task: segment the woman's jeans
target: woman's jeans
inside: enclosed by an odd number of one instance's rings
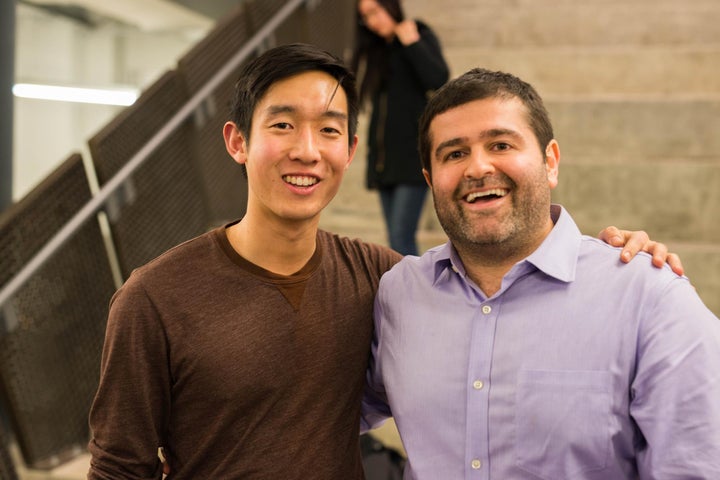
[[[419,255],[416,241],[416,233],[428,188],[426,185],[417,185],[401,184],[390,187],[383,187],[379,189],[383,212],[391,248],[404,255]]]

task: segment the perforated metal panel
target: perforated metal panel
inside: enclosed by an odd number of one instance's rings
[[[204,106],[203,114],[196,125],[192,140],[194,157],[203,180],[206,200],[211,220],[214,225],[240,218],[244,215],[247,203],[247,180],[243,174],[241,168],[226,151],[222,133],[223,125],[229,118],[228,113],[232,103],[236,73],[230,78],[223,82]]]
[[[348,56],[354,40],[355,28],[355,0],[315,0],[302,5],[291,14],[276,30],[272,36],[272,44],[279,45],[288,43],[299,42],[314,44],[342,58]],[[286,4],[286,0],[252,0],[245,3],[251,27],[254,32],[261,28]]]
[[[355,31],[355,17],[356,0],[324,0],[315,2],[314,6],[308,7],[307,19],[308,23],[307,29],[308,33],[307,42],[318,46],[342,58],[349,58],[353,46]]]
[[[244,5],[250,27],[253,32],[258,30],[268,23],[272,18],[287,2],[287,0],[246,0],[243,5]]]
[[[88,440],[87,414],[97,386],[108,302],[115,289],[98,221],[93,216],[39,270],[3,308],[0,315],[0,386],[20,448],[26,462],[36,468],[50,467],[84,449]],[[0,262],[0,284],[4,285],[91,197],[80,155],[73,155],[22,200],[8,209],[0,218]]]
[[[206,231],[212,224],[208,214],[201,176],[193,160],[192,143],[193,128],[191,118],[173,132],[136,171],[111,203],[108,210],[112,233],[119,259],[120,267],[125,277],[135,268],[147,262],[171,247]],[[177,112],[188,99],[183,83],[176,71],[169,71],[142,94],[136,103],[129,107],[88,142],[100,183],[105,184]]]
[[[178,61],[178,70],[182,73],[183,80],[190,95],[194,94],[201,88],[243,47],[250,37],[249,24],[243,8],[239,8],[230,15],[218,22],[213,29]]]
[[[301,5],[283,22],[277,27],[270,37],[265,43],[268,47],[290,43],[299,42],[309,42],[309,35],[307,29],[308,25],[305,7]],[[256,32],[265,26],[279,11],[287,2],[287,0],[249,0],[244,3],[246,10],[247,16],[251,31]]]
[[[229,119],[229,114],[234,92],[234,85],[241,67],[239,65],[212,93],[206,102],[196,111],[192,141],[195,161],[202,176],[205,194],[210,216],[214,224],[218,224],[241,217],[245,211],[247,199],[247,182],[239,165],[235,163],[226,151],[222,135],[223,123]],[[243,9],[239,9],[232,15],[219,23],[209,34],[178,61],[178,71],[182,77],[191,96],[199,90],[240,50],[250,37],[247,20]]]

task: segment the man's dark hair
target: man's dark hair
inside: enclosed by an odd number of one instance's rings
[[[473,101],[489,98],[502,98],[507,99],[518,98],[527,109],[528,122],[536,137],[540,148],[543,154],[547,145],[554,137],[553,129],[548,114],[541,97],[531,85],[508,73],[475,68],[452,80],[436,91],[429,101],[419,122],[419,143],[418,147],[423,167],[431,174],[432,141],[429,131],[430,124],[435,117],[451,109]]]
[[[347,98],[349,145],[351,145],[357,131],[358,115],[358,102],[354,76],[339,58],[313,45],[296,43],[272,48],[244,65],[235,86],[235,95],[230,114],[232,120],[249,143],[253,114],[257,105],[271,86],[277,82],[298,74],[314,71],[324,72],[335,78],[343,89]]]

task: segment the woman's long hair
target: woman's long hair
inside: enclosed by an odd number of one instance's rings
[[[360,84],[359,95],[361,105],[375,94],[384,82],[389,73],[387,51],[387,40],[372,32],[364,23],[356,6],[356,32],[355,47],[351,63],[351,68],[361,80]],[[399,0],[375,0],[397,22],[403,21],[405,17]]]

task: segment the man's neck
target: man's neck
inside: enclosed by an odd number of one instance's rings
[[[517,262],[527,257],[527,255],[515,254],[510,255],[508,254],[502,255],[497,247],[488,247],[486,252],[481,251],[477,246],[471,249],[461,247],[456,245],[456,249],[468,276],[480,289],[489,298],[500,290],[503,278]]]
[[[514,265],[531,255],[542,243],[553,228],[553,222],[548,222],[545,227],[533,236],[527,235],[516,235],[510,240],[497,244],[485,245],[454,243],[453,244],[463,264],[467,274],[483,292],[489,298],[500,290],[504,276],[511,270]],[[513,240],[518,240],[518,243],[513,243]]]
[[[248,213],[241,221],[226,230],[226,234],[231,245],[243,258],[264,269],[282,275],[290,275],[300,270],[310,259],[316,250],[316,238],[318,227],[318,219],[310,222],[281,222],[259,221],[252,215]]]

